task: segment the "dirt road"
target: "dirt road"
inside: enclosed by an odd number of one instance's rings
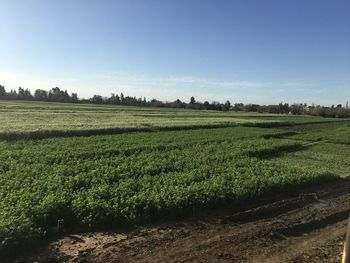
[[[227,211],[219,213],[214,212],[196,218],[153,226],[144,226],[128,231],[117,233],[91,233],[67,236],[36,252],[34,256],[25,256],[16,260],[16,262],[138,262],[146,263],[163,262],[293,262],[340,262],[350,209],[350,179],[346,179],[310,188],[294,195],[289,195],[282,198],[278,197],[264,205],[260,205],[255,208],[239,212]]]

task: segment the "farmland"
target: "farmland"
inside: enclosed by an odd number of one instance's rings
[[[254,125],[258,123],[267,125],[271,123],[277,124],[327,122],[333,122],[339,120],[307,116],[300,117],[285,115],[245,113],[205,111],[182,109],[156,108],[145,108],[125,106],[105,105],[73,104],[39,102],[9,101],[0,101],[0,138],[20,138],[24,137],[35,138],[42,138],[56,136],[87,135],[98,134],[113,134],[118,132],[148,130],[193,128],[204,127],[221,127],[234,126],[240,124]]]
[[[184,218],[219,207],[236,207],[278,194],[297,191],[307,186],[333,181],[350,175],[350,121],[306,116],[277,115],[156,108],[25,102],[0,102],[0,134],[6,135],[0,142],[0,252],[9,254],[14,248],[57,235],[57,221],[63,221],[66,233],[120,228],[124,226]],[[42,139],[30,138],[40,133],[44,135]]]

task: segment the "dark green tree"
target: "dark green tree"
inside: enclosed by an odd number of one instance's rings
[[[5,99],[7,94],[6,93],[5,87],[1,85],[0,86],[0,99]]]
[[[77,93],[72,93],[71,96],[71,102],[78,102],[79,101]]]
[[[91,99],[91,102],[95,104],[101,104],[103,103],[103,99],[102,96],[98,95],[94,95]]]
[[[224,105],[223,109],[225,110],[223,111],[229,111],[231,107],[231,105],[230,101],[227,100]]]
[[[35,100],[44,101],[46,101],[48,98],[48,92],[44,90],[40,89],[36,89],[38,90],[35,90],[34,97]]]

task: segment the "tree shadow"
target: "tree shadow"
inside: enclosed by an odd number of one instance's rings
[[[299,143],[294,143],[296,144],[287,145],[283,145],[271,148],[261,149],[247,152],[246,154],[250,157],[259,158],[257,159],[266,160],[276,158],[284,155],[290,153],[301,151],[306,149],[310,147],[310,145],[301,144]]]

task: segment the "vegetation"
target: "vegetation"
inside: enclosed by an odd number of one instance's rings
[[[202,111],[178,109],[146,108],[106,105],[94,105],[12,101],[0,103],[0,125],[2,134],[18,135],[17,139],[27,138],[28,132],[66,132],[67,136],[75,135],[73,131],[86,131],[82,135],[91,135],[94,129],[126,127],[132,128],[133,133],[78,137],[19,140],[0,140],[0,253],[9,253],[16,248],[58,233],[58,221],[67,232],[83,230],[107,229],[123,225],[177,217],[219,205],[231,205],[309,184],[349,175],[350,165],[348,159],[350,152],[349,144],[350,124],[348,120],[329,119],[311,116],[301,116]],[[145,127],[164,127],[175,131],[140,132]],[[213,128],[215,124],[234,127]],[[263,124],[265,128],[255,127]]]
[[[73,104],[59,103],[16,101],[0,101],[0,138],[7,139],[30,138],[41,138],[62,136],[83,135],[110,134],[119,133],[127,131],[138,131],[180,129],[184,129],[206,127],[223,127],[239,125],[283,126],[298,123],[333,122],[339,120],[309,116],[299,116],[268,114],[225,112],[209,111],[186,109],[174,109],[143,107],[145,108],[126,106],[110,105]]]
[[[297,186],[329,179],[336,176],[345,175],[349,167],[348,161],[349,147],[345,146],[341,150],[337,160],[337,174],[326,165],[330,156],[326,156],[317,148],[311,149],[308,141],[295,140],[284,130],[269,129],[250,127],[233,127],[228,128],[129,134],[63,138],[11,142],[1,141],[0,146],[0,231],[2,252],[12,248],[55,233],[58,220],[63,220],[67,231],[82,229],[98,229],[117,226],[124,223],[144,222],[156,219],[172,218],[207,207],[222,204],[233,203],[292,188]],[[305,151],[311,151],[313,160],[319,165],[311,166],[304,162],[302,166],[292,160]]]
[[[15,89],[7,93],[4,86],[0,85],[0,100],[15,100],[38,101],[59,102],[72,103],[76,103],[78,102],[83,103],[98,104],[121,105],[135,106],[152,107],[182,108],[201,109],[223,111],[229,111],[231,108],[231,104],[228,100],[224,104],[217,102],[210,103],[207,101],[203,103],[196,102],[195,98],[191,97],[189,103],[183,102],[178,99],[172,102],[164,102],[154,99],[147,101],[145,97],[135,98],[137,97],[125,96],[123,93],[117,94],[112,93],[110,97],[104,97],[100,95],[95,95],[88,99],[78,99],[78,95],[75,93],[69,94],[66,89],[64,91],[57,87],[50,89],[52,90],[47,91],[39,89],[35,90],[34,95],[32,95],[30,90],[19,87],[17,92]]]
[[[35,90],[34,95],[32,95],[30,90],[19,87],[17,91],[12,89],[10,92],[6,92],[5,87],[0,84],[0,100],[15,100],[60,102],[71,103],[84,103],[97,104],[120,105],[134,106],[151,107],[182,108],[223,111],[237,111],[282,114],[288,114],[299,115],[303,114],[333,118],[350,118],[350,111],[347,101],[344,108],[341,103],[336,106],[326,107],[318,105],[294,104],[290,105],[287,103],[280,103],[277,105],[266,105],[235,103],[233,106],[228,100],[224,103],[214,101],[212,102],[205,101],[205,103],[197,102],[193,96],[190,99],[189,104],[178,99],[172,102],[164,102],[154,99],[147,101],[145,97],[135,98],[137,97],[126,96],[122,93],[118,94],[112,93],[110,97],[104,97],[100,95],[95,95],[88,99],[79,99],[76,93],[69,94],[66,90],[64,91],[57,87],[47,91],[39,89]]]
[[[320,141],[332,143],[345,144],[350,145],[350,131],[349,133],[350,126],[350,122],[349,121],[341,123],[334,124],[336,123],[321,123],[317,125],[301,125],[298,127],[293,127],[293,131],[300,131],[292,137],[295,139],[298,139],[306,141]]]

